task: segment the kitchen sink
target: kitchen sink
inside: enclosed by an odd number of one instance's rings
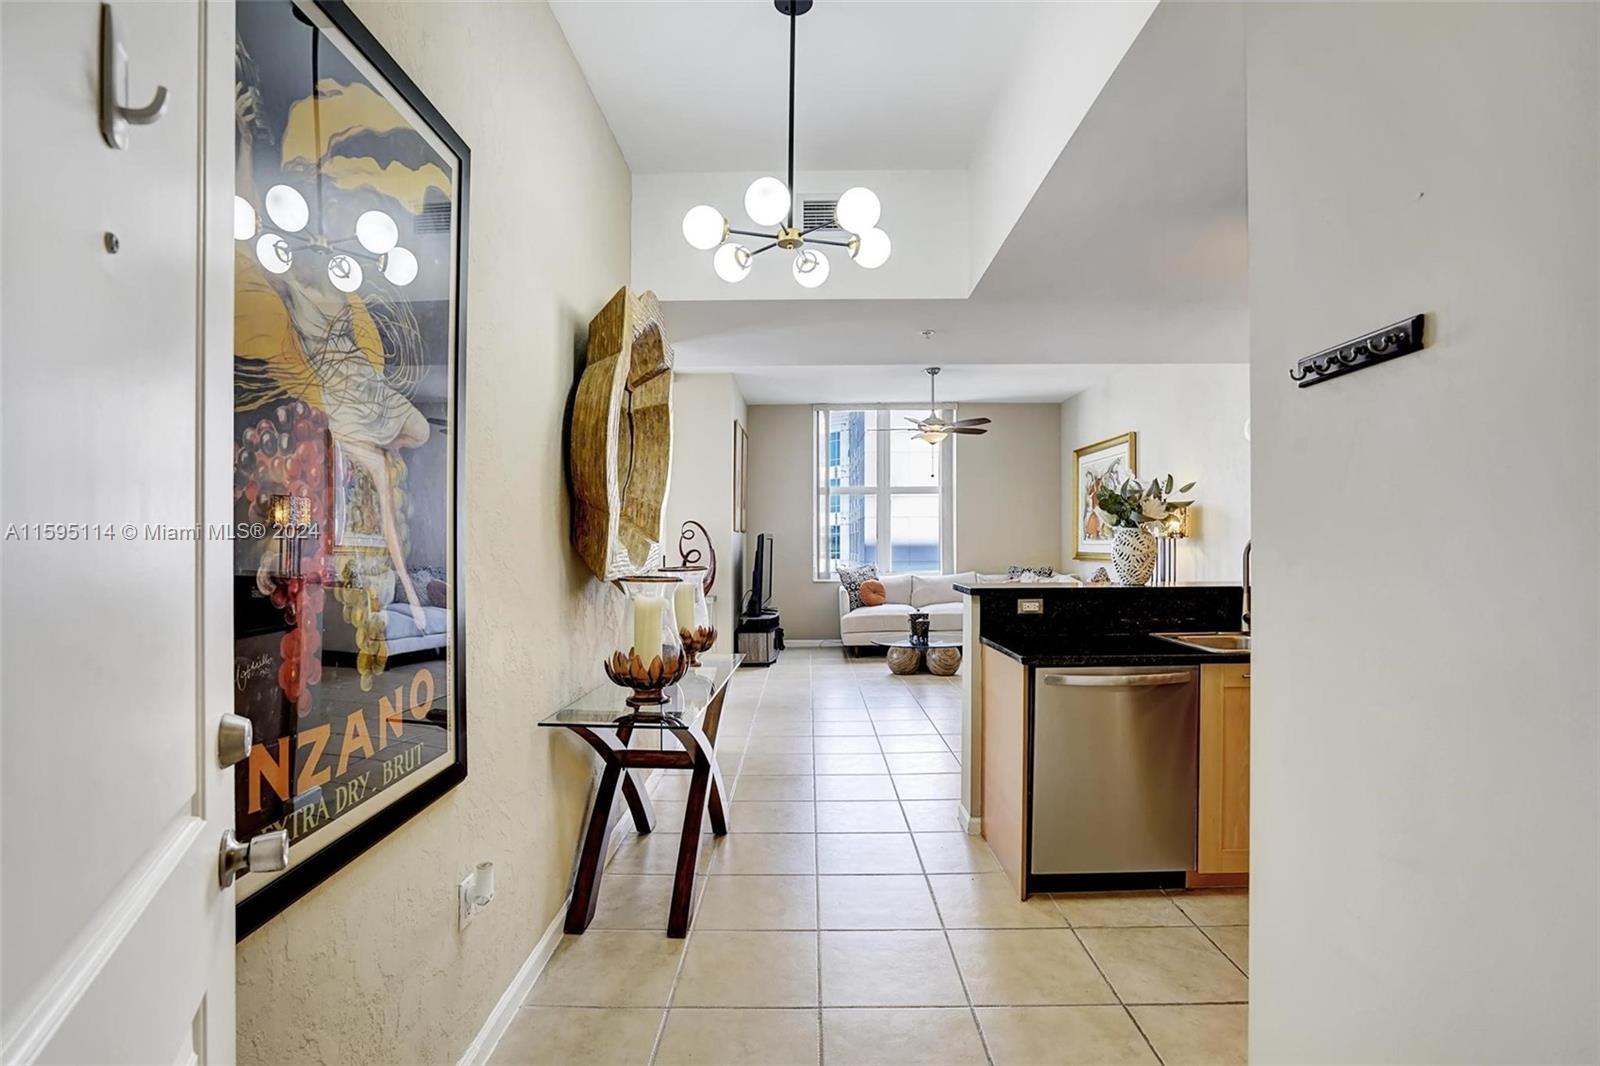
[[[1251,651],[1251,634],[1243,632],[1196,632],[1194,633],[1156,633],[1152,635],[1160,639],[1205,651],[1216,653],[1226,653],[1247,652]]]

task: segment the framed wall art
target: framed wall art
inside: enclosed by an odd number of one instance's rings
[[[1074,495],[1074,558],[1081,560],[1107,560],[1111,558],[1112,529],[1103,519],[1094,502],[1100,488],[1117,488],[1136,474],[1136,433],[1132,431],[1075,449],[1073,475]]]
[[[733,531],[737,533],[746,531],[747,507],[747,485],[748,439],[746,431],[740,422],[736,419],[733,425],[734,430],[733,451]]]
[[[235,540],[235,711],[252,722],[253,747],[237,766],[235,832],[241,840],[282,829],[289,834],[291,862],[283,872],[248,874],[238,882],[238,936],[244,937],[465,778],[467,766],[463,541],[464,323],[469,151],[463,140],[342,2],[259,0],[237,6],[234,431],[235,518],[260,534]]]

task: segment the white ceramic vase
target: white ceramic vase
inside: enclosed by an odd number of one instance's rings
[[[1144,527],[1118,527],[1114,533],[1112,547],[1112,560],[1120,584],[1139,586],[1148,584],[1153,574],[1157,553],[1156,538]]]

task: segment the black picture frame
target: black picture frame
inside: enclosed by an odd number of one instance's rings
[[[450,427],[451,506],[453,521],[451,553],[453,606],[451,630],[455,653],[452,681],[455,756],[451,764],[414,789],[398,797],[302,861],[294,862],[281,874],[236,905],[236,939],[241,941],[465,780],[468,772],[467,690],[466,501],[466,375],[468,264],[471,172],[470,150],[462,137],[343,0],[302,0],[301,6],[317,8],[459,160],[454,209],[457,219],[454,324],[454,419]]]

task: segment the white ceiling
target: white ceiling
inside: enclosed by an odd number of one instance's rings
[[[820,0],[797,24],[796,163],[798,169],[965,169],[1038,7],[1037,3],[889,0]],[[788,23],[769,0],[613,2],[609,0],[553,0],[551,5],[633,173],[764,170],[782,176],[786,155]]]
[[[966,300],[672,301],[663,308],[681,369],[734,372],[741,384],[771,402],[775,389],[787,392],[785,402],[825,402],[811,393],[832,390],[832,368],[941,365],[952,368],[986,364],[1010,369],[1007,383],[982,375],[983,393],[971,399],[1047,397],[1076,380],[1044,372],[1057,364],[1244,362],[1248,359],[1242,18],[1237,5],[1164,3],[1158,8],[1052,169],[970,298]]]
[[[736,376],[747,402],[754,404],[814,403],[901,403],[912,409],[928,407],[928,379],[919,367],[908,365],[854,365],[815,367],[759,367],[742,369]],[[1111,368],[1103,365],[1000,365],[944,367],[938,377],[938,402],[973,403],[1060,402],[1100,381]]]

